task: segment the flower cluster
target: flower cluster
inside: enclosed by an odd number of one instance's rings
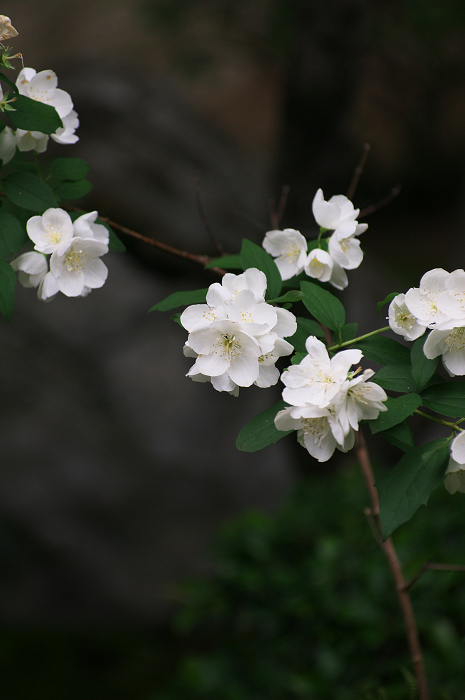
[[[424,353],[427,358],[432,359],[441,355],[446,369],[451,376],[465,375],[465,272],[461,268],[450,273],[440,268],[427,272],[421,279],[419,288],[412,288],[405,294],[399,294],[392,301],[389,308],[389,324],[392,330],[411,341],[419,337],[428,329],[432,329],[424,344]]]
[[[293,229],[275,230],[267,232],[262,244],[265,250],[274,257],[282,278],[286,280],[304,271],[309,276],[324,282],[328,282],[338,289],[343,289],[349,284],[345,270],[357,268],[364,257],[357,237],[367,229],[367,225],[357,223],[359,209],[354,209],[352,202],[343,195],[333,196],[329,201],[325,201],[323,193],[319,188],[314,198],[312,206],[314,216],[322,232],[333,231],[327,242],[327,250],[320,247],[321,243],[318,238],[318,247],[314,247],[308,252],[308,242],[299,231]]]
[[[275,365],[278,358],[292,353],[295,348],[283,338],[294,335],[298,327],[294,315],[285,309],[274,307],[264,301],[267,283],[265,274],[255,268],[251,268],[238,275],[230,273],[224,275],[222,282],[210,285],[206,298],[206,304],[198,304],[187,307],[180,317],[180,322],[190,334],[183,350],[186,356],[195,358],[195,363],[186,375],[195,381],[210,382],[217,391],[226,391],[237,396],[240,388],[254,384],[263,388],[276,384],[279,378],[279,372]]]
[[[358,430],[360,420],[371,420],[377,418],[380,411],[386,411],[387,407],[383,403],[387,398],[385,391],[375,383],[366,381],[375,373],[371,370],[365,370],[361,375],[356,376],[360,370],[350,371],[350,367],[362,359],[362,351],[355,349],[344,350],[334,355],[331,360],[324,344],[314,336],[309,336],[306,342],[306,349],[308,353],[298,365],[292,365],[282,375],[281,379],[285,386],[282,399],[291,406],[279,411],[275,418],[275,427],[282,431],[297,430],[297,438],[300,444],[305,447],[312,456],[321,462],[329,460],[336,448],[343,452],[350,450],[354,444],[354,431]]]
[[[73,103],[69,94],[57,87],[57,75],[51,70],[45,70],[38,73],[33,68],[23,68],[20,72],[16,81],[19,93],[32,99],[49,105],[55,108],[64,125],[50,136],[55,141],[61,144],[75,144],[78,140],[75,131],[79,125],[78,115],[73,108]],[[38,153],[44,152],[47,147],[49,136],[39,131],[27,131],[19,128],[15,130],[6,126],[0,134],[0,157],[4,164],[8,163],[13,157],[17,148],[21,151],[34,151]]]
[[[68,297],[85,296],[93,289],[101,287],[107,278],[108,270],[99,257],[108,252],[109,233],[105,226],[95,223],[98,215],[96,211],[84,214],[73,222],[67,212],[59,208],[47,210],[42,216],[35,216],[27,221],[27,231],[36,251],[27,252],[17,257],[10,265],[17,271],[20,283],[25,287],[38,287],[38,298],[44,301],[52,297],[60,291]],[[46,257],[51,254],[50,260]]]
[[[445,487],[452,495],[458,491],[464,493],[465,493],[465,431],[462,431],[453,441],[451,447],[451,455],[446,472]]]

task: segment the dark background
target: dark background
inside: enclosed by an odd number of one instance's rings
[[[270,226],[269,199],[278,199],[283,185],[291,186],[283,225],[313,235],[311,204],[316,188],[322,187],[326,197],[346,192],[365,141],[372,147],[354,202],[362,208],[383,200],[398,183],[403,188],[395,200],[366,219],[370,225],[361,242],[366,256],[360,269],[349,273],[349,286],[344,295],[349,321],[359,321],[361,333],[378,326],[374,305],[388,293],[416,286],[422,273],[434,267],[459,268],[464,261],[465,69],[465,7],[459,0],[360,1],[208,0],[6,0],[2,7],[20,34],[11,44],[24,55],[25,66],[56,71],[60,87],[70,93],[81,121],[78,145],[69,148],[50,143],[47,155],[84,157],[91,166],[92,193],[77,205],[99,212],[143,234],[193,252],[215,254],[195,206],[194,177],[199,172],[202,201],[210,227],[227,252],[237,252],[243,235],[259,243]],[[182,357],[183,331],[160,313],[146,314],[149,307],[175,290],[204,287],[216,280],[212,274],[124,237],[129,253],[108,255],[109,279],[86,299],[57,298],[49,304],[40,304],[32,290],[19,289],[14,319],[0,328],[2,407],[2,487],[0,491],[0,618],[6,626],[72,628],[165,625],[173,609],[172,584],[187,575],[211,572],[208,547],[219,524],[250,506],[274,510],[285,498],[297,474],[331,473],[332,468],[311,463],[287,439],[259,454],[237,453],[234,439],[243,424],[274,401],[280,390],[243,389],[238,400],[184,378],[190,363]],[[386,462],[399,456],[388,450],[377,458]]]

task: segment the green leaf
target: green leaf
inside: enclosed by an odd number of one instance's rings
[[[293,355],[291,359],[291,364],[300,364],[300,363],[308,353],[304,352],[298,352]]]
[[[406,421],[402,422],[380,433],[384,437],[391,443],[406,452],[415,447],[413,435],[411,428]]]
[[[287,339],[294,347],[297,353],[306,353],[305,342],[309,336],[313,335],[321,339],[325,338],[324,332],[319,324],[313,320],[302,317],[297,317],[297,330],[295,334]]]
[[[115,233],[109,225],[97,218],[96,223],[99,223],[103,225],[108,229],[109,233],[109,250],[117,252],[126,252],[126,248],[124,244],[120,239]]]
[[[78,158],[57,158],[51,163],[50,174],[59,180],[77,181],[85,178],[91,168],[84,159]]]
[[[8,113],[8,119],[13,123],[15,127],[29,131],[37,131],[46,134],[51,134],[63,126],[62,122],[54,107],[22,95],[17,95],[15,102],[11,103],[16,111]]]
[[[410,353],[408,348],[394,340],[383,336],[373,336],[364,340],[356,342],[353,347],[361,349],[364,355],[368,358],[382,365],[397,364],[401,364],[410,365]]]
[[[16,279],[16,275],[10,264],[0,259],[0,311],[3,313],[8,323],[11,319],[14,308],[14,302]]]
[[[274,423],[274,419],[279,410],[285,409],[286,405],[284,401],[281,400],[273,406],[265,410],[250,421],[240,432],[237,438],[236,446],[240,451],[249,452],[256,452],[276,442],[283,437],[294,431],[281,431],[277,430]]]
[[[356,337],[358,328],[358,323],[351,323],[344,325],[341,331],[341,342],[346,342],[351,340]]]
[[[20,221],[10,213],[1,209],[0,212],[0,258],[4,259],[7,258],[11,259],[14,254],[18,253],[23,246],[27,237],[26,231]]]
[[[170,295],[166,298],[149,309],[149,312],[157,310],[158,311],[167,311],[180,306],[201,303],[206,303],[206,296],[208,288],[205,289],[176,292]]]
[[[395,398],[389,398],[384,402],[388,410],[380,413],[377,419],[369,421],[372,434],[387,430],[403,421],[409,416],[413,414],[418,407],[422,405],[422,398],[417,394],[411,393]]]
[[[78,199],[85,196],[87,194],[92,190],[93,186],[89,181],[85,179],[74,181],[63,181],[58,183],[54,189],[56,193],[61,199],[68,200]]]
[[[183,327],[180,320],[181,315],[182,314],[178,312],[171,316],[170,319],[171,320],[173,321],[183,328]]]
[[[333,294],[313,283],[307,282],[302,282],[301,285],[302,292],[308,297],[302,301],[310,313],[321,323],[327,326],[330,330],[335,331],[342,329],[345,322],[345,311],[342,304]]]
[[[423,348],[426,337],[422,336],[415,341],[412,348],[411,353],[412,374],[416,382],[415,391],[421,391],[426,386],[435,373],[439,359],[439,357],[432,359],[427,359],[423,351]]]
[[[22,208],[42,214],[46,209],[57,207],[58,203],[51,189],[41,179],[34,175],[26,172],[13,172],[6,176],[2,181],[5,194],[13,203]]]
[[[457,381],[455,382],[446,382],[432,385],[422,392],[423,405],[442,415],[457,417],[465,417],[465,383]]]
[[[267,286],[266,299],[275,298],[279,296],[282,286],[282,281],[280,273],[273,258],[262,248],[245,238],[243,241],[240,257],[243,269],[256,268],[264,272],[267,278]]]
[[[386,365],[378,371],[371,381],[375,382],[380,386],[387,390],[405,393],[414,391],[416,384],[409,366],[403,365]]]
[[[0,80],[3,82],[7,83],[13,90],[16,95],[20,94],[19,93],[18,88],[15,83],[8,78],[4,73],[0,73]]]
[[[285,294],[275,299],[268,300],[268,303],[272,304],[273,303],[278,303],[293,302],[300,301],[306,298],[306,295],[302,292],[298,290],[290,290]]]
[[[395,293],[391,293],[387,295],[385,299],[382,301],[377,303],[377,312],[380,317],[381,315],[381,310],[383,306],[391,302],[391,301],[400,293],[396,292]]]
[[[231,255],[227,256],[220,257],[210,261],[205,267],[207,269],[216,267],[224,269],[236,269],[243,270],[241,259],[239,255]]]
[[[450,453],[450,439],[437,439],[419,447],[414,448],[404,455],[397,465],[388,473],[382,476],[376,483],[380,498],[380,515],[383,539],[387,539],[398,527],[412,518],[421,505],[426,505],[432,491],[443,480]]]

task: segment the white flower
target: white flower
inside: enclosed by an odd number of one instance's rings
[[[95,222],[98,217],[98,211],[94,211],[82,215],[75,220],[73,225],[74,227],[74,236],[82,238],[90,238],[108,245],[109,243],[109,231],[104,225],[95,223]]]
[[[351,427],[354,430],[358,430],[360,420],[372,420],[377,418],[380,412],[388,410],[384,403],[388,398],[386,392],[376,383],[366,381],[374,375],[373,370],[369,369],[363,372],[363,374],[348,380],[341,393],[341,397],[338,403],[335,407],[337,411],[338,419],[343,429],[344,434],[348,434]]]
[[[417,320],[419,324],[432,329],[436,324],[441,324],[450,320],[449,316],[441,312],[438,308],[437,304],[439,296],[443,294],[446,290],[446,282],[450,274],[441,268],[437,268],[425,273],[421,279],[419,288],[413,288],[408,291],[405,296],[405,303],[409,311]]]
[[[56,74],[51,70],[45,70],[38,73],[33,68],[23,68],[20,72],[16,81],[19,93],[37,101],[47,104],[54,107],[61,118],[65,117],[70,113],[73,108],[73,104],[70,95],[57,87],[58,80]]]
[[[43,254],[36,252],[28,252],[19,256],[10,263],[13,269],[18,272],[18,280],[23,287],[30,288],[34,288],[39,286],[48,271],[48,263],[47,259]]]
[[[258,358],[262,354],[259,344],[256,339],[249,335],[237,324],[228,320],[219,320],[212,323],[206,328],[195,330],[189,335],[188,341],[189,345],[198,355],[196,362],[197,369],[202,374],[212,377],[219,376],[227,373],[232,380],[239,386],[250,386],[259,376],[259,365]]]
[[[363,257],[363,253],[360,247],[360,241],[355,237],[366,231],[367,224],[358,224],[354,220],[343,224],[336,229],[330,238],[328,244],[328,252],[336,263],[341,267],[345,269],[354,269],[358,267],[362,261]]]
[[[312,278],[318,279],[322,282],[329,282],[333,273],[334,261],[330,254],[325,251],[315,247],[308,255],[305,267],[305,273]]]
[[[282,231],[278,230],[274,230],[267,232],[262,244],[264,249],[275,258],[275,262],[279,270],[283,280],[289,279],[303,271],[306,262],[307,254],[307,242],[303,235],[298,231],[293,229],[285,229]]]
[[[4,41],[8,39],[13,38],[18,35],[17,30],[13,27],[11,23],[10,18],[4,15],[0,15],[0,41]]]
[[[465,324],[465,273],[463,269],[458,269],[449,274],[445,281],[445,289],[444,293],[440,294],[437,299],[437,307],[440,312],[451,320],[440,323],[439,329],[444,330]]]
[[[348,284],[348,279],[344,269],[334,261],[331,277],[329,281],[336,289],[342,290],[346,288]]]
[[[405,294],[398,294],[390,303],[388,315],[389,325],[394,332],[404,337],[410,341],[414,341],[424,333],[426,329],[424,325],[420,325],[414,315],[410,312],[405,303]]]
[[[266,275],[261,271],[256,268],[249,268],[244,273],[237,275],[232,273],[228,273],[223,276],[222,281],[223,293],[227,291],[231,300],[241,291],[246,290],[253,292],[256,303],[264,302],[267,283]],[[211,288],[216,286],[212,284]]]
[[[463,430],[453,441],[451,447],[451,457],[446,471],[445,486],[449,493],[453,494],[458,491],[464,493],[465,493],[465,433]]]
[[[37,153],[42,153],[46,151],[49,138],[48,135],[35,131],[26,131],[21,129],[17,129],[15,135],[16,145],[20,151],[25,152],[33,150]]]
[[[88,291],[84,288],[94,289],[103,286],[108,274],[107,268],[99,258],[108,251],[108,246],[100,241],[76,237],[71,240],[67,247],[63,246],[53,254],[50,261],[51,273],[55,278],[61,292],[70,297],[79,296]]]
[[[74,134],[79,125],[79,119],[76,111],[71,109],[71,112],[62,118],[63,127],[58,128],[55,133],[51,134],[51,138],[58,143],[63,144],[75,144],[80,138]]]
[[[35,250],[44,253],[52,253],[69,244],[74,235],[74,229],[73,224],[69,215],[66,211],[60,208],[50,208],[44,212],[43,216],[35,216],[30,218],[27,223],[27,232],[30,238],[35,244]]]
[[[330,359],[325,345],[313,335],[308,337],[306,343],[306,348],[308,353],[298,365],[292,365],[282,375],[281,379],[285,386],[283,393],[283,398],[286,402],[296,406],[313,405],[322,408],[326,407],[335,399],[347,377],[350,366],[359,362],[362,356],[362,352],[356,349],[346,350],[337,353]]]
[[[351,222],[356,220],[360,210],[358,209],[355,210],[351,201],[343,195],[337,195],[332,197],[329,201],[325,201],[322,190],[318,189],[312,204],[312,208],[315,219],[319,226],[331,230],[335,230],[347,222]]]
[[[451,376],[460,375],[465,375],[465,326],[457,327],[452,330],[442,330],[436,329],[432,330],[425,342],[423,348],[425,356],[430,360],[442,354],[442,360],[446,369]]]
[[[279,357],[290,355],[294,349],[290,343],[282,339],[277,338],[274,343],[274,347],[270,352],[260,355],[258,359],[259,363],[259,375],[255,383],[258,386],[262,388],[266,388],[276,384],[278,382],[280,374],[275,365],[276,362]]]

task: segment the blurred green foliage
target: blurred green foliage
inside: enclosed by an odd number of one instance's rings
[[[80,632],[1,630],[0,635],[1,700],[22,698],[60,700],[244,700],[415,700],[415,686],[402,623],[390,573],[382,552],[373,537],[364,512],[367,502],[363,481],[355,465],[348,471],[307,477],[298,483],[286,504],[275,516],[251,511],[223,526],[215,554],[215,573],[209,578],[197,579],[177,587],[170,593],[181,602],[171,630]],[[412,586],[411,593],[423,645],[428,676],[437,700],[463,700],[465,684],[465,573],[428,571]],[[408,579],[427,561],[463,564],[464,494],[449,495],[441,486],[434,491],[428,506],[420,509],[412,522],[396,531],[394,539]]]
[[[176,632],[187,635],[189,646],[204,649],[181,659],[175,679],[155,698],[201,700],[285,700],[289,699],[348,700],[414,697],[403,624],[385,557],[375,541],[363,511],[366,501],[362,480],[356,470],[323,478],[310,478],[300,483],[288,503],[275,518],[255,511],[225,526],[218,545],[216,574],[210,581],[194,581],[179,592],[187,601],[176,619]],[[412,587],[413,602],[424,647],[430,683],[438,685],[455,700],[464,697],[465,573],[427,572]],[[453,498],[441,488],[434,493],[430,507],[422,508],[414,521],[399,531],[396,542],[408,578],[426,561],[463,563],[463,497]]]

